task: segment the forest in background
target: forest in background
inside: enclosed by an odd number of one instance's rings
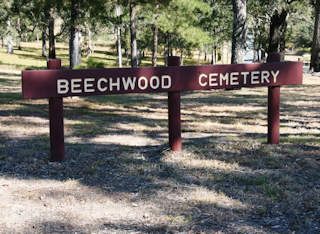
[[[153,67],[159,65],[159,58],[163,58],[166,66],[166,58],[170,55],[179,56],[183,65],[183,58],[204,56],[206,60],[213,64],[220,60],[223,52],[222,46],[231,41],[231,63],[243,63],[245,53],[250,49],[253,53],[253,61],[264,61],[267,53],[278,52],[283,53],[288,49],[299,55],[311,55],[311,68],[315,71],[320,71],[319,44],[319,24],[320,0],[309,1],[285,0],[142,0],[71,0],[67,1],[57,0],[0,0],[0,34],[2,48],[6,47],[9,54],[14,52],[13,47],[15,43],[16,49],[21,50],[20,43],[38,40],[42,40],[42,57],[56,58],[56,42],[62,42],[68,45],[69,53],[69,68],[76,68],[81,62],[81,57],[89,57],[94,53],[95,43],[102,41],[109,43],[113,49],[117,51],[117,66],[139,66],[146,53],[150,52]]]

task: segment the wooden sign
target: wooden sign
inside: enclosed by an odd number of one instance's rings
[[[203,90],[244,87],[275,86],[302,84],[302,72],[303,64],[299,62],[279,62],[275,63],[264,63],[208,66],[158,67],[129,68],[89,69],[75,70],[29,70],[22,72],[22,86],[23,98],[39,98],[100,95],[113,94],[139,93],[165,92],[195,90]]]
[[[229,88],[250,87],[268,86],[268,143],[275,144],[279,143],[279,134],[280,118],[279,114],[280,98],[280,85],[295,85],[302,84],[303,64],[299,62],[280,62],[280,54],[269,54],[268,63],[204,66],[179,66],[179,57],[168,57],[168,67],[119,68],[99,69],[65,70],[61,69],[61,60],[56,59],[48,61],[48,68],[53,70],[28,70],[22,72],[22,88],[23,98],[49,98],[50,138],[51,161],[62,161],[65,157],[64,143],[63,104],[63,97],[76,96],[85,96],[115,94],[136,93],[168,92],[168,113],[169,145],[173,151],[181,150],[180,92],[191,90],[205,90]]]

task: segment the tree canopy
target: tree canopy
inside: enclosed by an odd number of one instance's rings
[[[231,41],[235,34],[232,29],[235,15],[231,0],[167,0],[163,1],[157,0],[83,0],[79,1],[45,0],[0,0],[0,36],[5,42],[15,41],[19,48],[19,40],[34,40],[37,33],[41,32],[44,40],[49,39],[49,57],[55,57],[55,41],[58,39],[70,44],[70,64],[79,64],[71,62],[80,58],[83,51],[88,51],[88,56],[92,51],[92,38],[105,38],[106,34],[116,34],[118,39],[113,42],[117,45],[119,58],[124,52],[128,60],[131,53],[131,60],[136,60],[134,66],[138,65],[141,58],[148,51],[152,51],[152,64],[156,66],[158,57],[166,57],[173,54],[183,57],[204,53],[212,53],[212,63],[215,56],[221,56],[223,45]],[[244,46],[246,50],[252,42],[256,60],[263,59],[265,53],[276,51],[282,52],[289,47],[310,50],[313,41],[312,36],[314,29],[314,1],[278,0],[264,0],[258,1],[246,0],[246,29],[247,35]]]

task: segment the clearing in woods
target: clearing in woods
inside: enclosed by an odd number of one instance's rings
[[[114,232],[158,232],[201,231],[205,232],[248,233],[320,232],[320,76],[305,73],[303,86],[281,87],[281,145],[266,145],[267,119],[267,88],[247,88],[231,91],[187,92],[182,94],[182,106],[183,152],[168,151],[167,118],[167,94],[139,94],[65,99],[65,123],[66,161],[62,163],[49,163],[48,100],[21,100],[21,76],[18,69],[29,67],[45,67],[45,60],[41,60],[40,49],[26,48],[16,57],[22,57],[31,51],[35,56],[27,64],[13,65],[1,50],[0,59],[0,233],[75,232],[103,233]]]

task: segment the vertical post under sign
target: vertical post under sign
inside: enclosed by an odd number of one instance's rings
[[[63,117],[64,119],[63,108],[63,98],[59,97],[53,97],[49,98],[49,118],[50,124],[49,122],[50,128],[50,150],[51,152],[50,161],[63,161],[65,158],[64,135],[64,124]],[[48,60],[47,65],[48,69],[61,69],[61,60],[59,59],[52,59]]]
[[[181,103],[180,91],[175,91],[173,92],[168,92],[168,106],[169,136],[169,145],[172,151],[179,151],[182,149],[181,128],[181,113],[180,109]],[[180,66],[180,58],[176,56],[172,56],[168,57],[168,66]]]
[[[280,140],[280,130],[279,132],[280,124],[280,86],[274,86],[272,87],[268,87],[268,144],[279,144]],[[272,53],[267,57],[267,62],[280,62],[281,58],[280,54],[278,53]]]

